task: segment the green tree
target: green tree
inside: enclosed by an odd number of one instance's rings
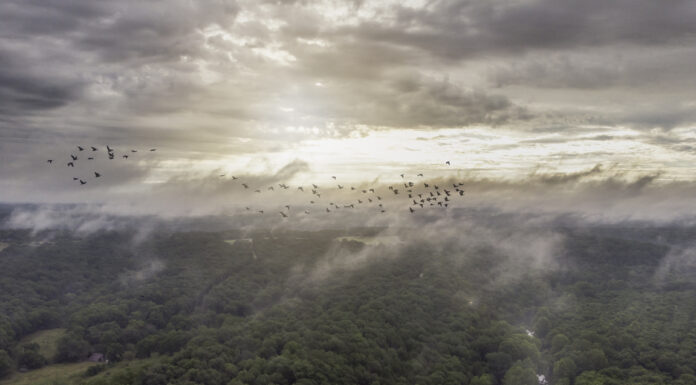
[[[533,369],[529,367],[526,367],[518,363],[508,370],[505,375],[503,379],[503,385],[537,385],[538,381],[537,377]]]
[[[565,379],[572,380],[575,376],[577,371],[577,367],[574,361],[570,357],[566,357],[556,361],[553,367],[553,373],[554,379],[558,380]]]
[[[493,376],[489,374],[482,374],[482,375],[475,377],[472,378],[469,384],[470,385],[493,385],[495,384],[495,380]]]
[[[10,373],[11,373],[13,365],[13,362],[8,353],[4,350],[0,350],[0,378],[4,377]]]
[[[90,347],[88,343],[80,336],[75,333],[69,333],[59,339],[57,346],[57,351],[55,359],[58,362],[75,362],[86,358],[89,353]]]

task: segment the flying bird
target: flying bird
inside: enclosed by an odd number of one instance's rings
[[[84,148],[80,146],[77,146],[79,151],[84,151]]]
[[[297,189],[303,192],[304,192],[304,190],[302,186],[299,186]]]
[[[101,177],[101,174],[97,172],[94,172],[95,177],[97,178]]]
[[[94,160],[94,157],[88,157],[88,160]]]
[[[149,150],[149,151],[153,152],[157,150],[156,148],[153,148]]]
[[[124,159],[128,159],[128,155],[124,155],[122,156]]]
[[[336,176],[332,176],[333,179],[336,180]]]
[[[81,185],[85,185],[87,182],[80,179],[79,181]]]
[[[445,164],[449,165],[447,166],[451,165],[450,161],[446,161]]]
[[[107,152],[113,152],[114,150],[107,145],[106,148],[107,146]]]
[[[47,162],[48,163],[50,164],[54,161],[52,159],[48,159]]]
[[[280,213],[279,211],[280,214],[283,218],[287,218],[288,217],[287,214],[286,214],[281,211]]]
[[[242,186],[246,189],[248,189],[249,188],[247,184],[243,183]]]
[[[72,154],[71,153],[71,157],[73,161],[79,160],[78,159],[78,157]]]
[[[68,161],[67,166],[72,167],[74,167],[74,163],[73,162],[69,162]]]
[[[424,174],[420,173],[416,175],[419,177],[423,177],[423,175]]]
[[[90,146],[92,151],[97,151],[98,149],[96,147],[92,146]]]

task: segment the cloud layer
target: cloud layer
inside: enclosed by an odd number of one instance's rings
[[[154,190],[167,190],[169,185],[189,179],[190,173],[231,172],[270,176],[299,155],[314,173],[332,173],[335,159],[358,175],[373,175],[404,162],[406,170],[415,170],[415,159],[422,160],[421,168],[437,171],[444,158],[477,163],[476,170],[493,169],[526,174],[538,166],[566,174],[610,163],[652,175],[683,180],[694,161],[695,73],[696,6],[689,0],[675,0],[667,7],[649,0],[591,1],[568,0],[380,1],[134,1],[71,0],[58,2],[8,0],[0,4],[0,181],[6,200],[18,200],[40,189],[56,191],[44,200],[67,201],[62,182],[37,165],[49,158],[64,159],[79,144],[107,145],[123,148],[161,147],[160,157],[142,158],[126,166],[99,168],[111,177],[98,189],[91,184],[85,189],[97,195],[109,190],[143,190],[142,183],[170,182]],[[355,138],[385,138],[383,132],[397,132],[372,148],[374,156],[360,154],[366,143]],[[403,151],[393,150],[394,137],[401,137]],[[74,198],[78,201],[95,201],[90,193]],[[331,144],[332,157],[321,152]]]

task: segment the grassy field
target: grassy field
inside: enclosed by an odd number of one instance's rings
[[[145,366],[151,365],[158,362],[162,358],[156,357],[151,358],[128,361],[119,362],[118,364],[109,367],[105,370],[95,376],[83,379],[79,384],[82,385],[90,385],[101,382],[101,379],[110,377],[115,373],[127,368],[133,371],[133,372],[137,372]]]
[[[36,343],[40,345],[39,353],[51,362],[56,353],[58,341],[61,337],[65,335],[66,329],[49,329],[47,330],[42,330],[31,334],[27,336],[20,341],[20,344],[29,343]]]
[[[38,385],[71,384],[75,384],[81,379],[83,374],[89,366],[95,365],[95,363],[89,362],[80,362],[82,363],[61,364],[51,365],[24,373],[15,373],[8,379],[0,381],[0,385]]]
[[[159,361],[158,357],[152,358],[120,362],[112,366],[92,377],[83,377],[88,367],[98,364],[91,362],[85,362],[66,364],[58,364],[46,366],[42,368],[24,373],[14,373],[10,378],[0,381],[0,385],[88,385],[101,382],[100,379],[111,376],[115,372],[121,369],[128,368],[137,371],[144,366],[153,364]]]

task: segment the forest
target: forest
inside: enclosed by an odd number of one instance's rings
[[[35,384],[136,385],[331,384],[460,384],[485,385],[696,384],[696,286],[693,279],[696,267],[687,247],[696,229],[679,226],[567,226],[556,230],[562,235],[562,248],[554,253],[553,267],[501,269],[514,257],[489,244],[460,245],[436,239],[429,242],[404,242],[398,245],[368,244],[350,236],[375,237],[385,230],[372,228],[317,231],[160,231],[134,242],[134,231],[100,231],[83,236],[62,230],[46,233],[7,229],[0,231],[0,377],[0,384],[15,384],[24,376],[52,367],[62,368],[83,363],[97,352],[106,360],[81,367],[79,374],[41,378]],[[50,330],[60,330],[51,352],[29,337]]]

